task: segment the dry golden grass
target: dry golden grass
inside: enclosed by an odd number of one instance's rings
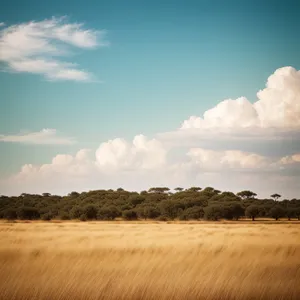
[[[300,223],[293,224],[205,223],[125,223],[76,222],[48,223],[39,222],[27,223],[2,223],[0,225],[0,299],[7,299],[124,299],[251,299],[300,299]]]

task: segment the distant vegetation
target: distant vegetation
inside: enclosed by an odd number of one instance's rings
[[[258,218],[272,218],[277,221],[281,218],[294,219],[300,219],[300,199],[278,200],[282,197],[278,194],[271,195],[269,199],[257,199],[256,194],[251,191],[243,191],[236,194],[229,192],[222,192],[210,187],[203,188],[197,187],[192,187],[188,189],[176,188],[174,193],[170,192],[169,188],[163,187],[157,187],[139,193],[126,191],[120,188],[116,190],[96,190],[82,193],[72,192],[66,196],[59,196],[46,193],[40,195],[24,193],[17,197],[0,196],[0,218],[14,220],[14,219],[29,220],[41,219],[46,221],[53,219],[78,219],[82,221],[91,220],[113,220],[117,218],[122,218],[126,220],[153,219],[164,221],[177,219],[182,220],[196,220],[203,219],[217,221],[221,219],[236,220],[247,217],[254,221]]]

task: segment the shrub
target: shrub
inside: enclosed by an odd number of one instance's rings
[[[221,205],[220,204],[221,213],[223,218],[230,220],[234,219],[237,220],[242,216],[245,214],[243,207],[238,203],[233,203],[235,202],[227,204]]]
[[[190,207],[186,209],[183,211],[182,212],[179,217],[182,220],[188,220],[192,219],[197,220],[204,217],[204,212],[203,208],[198,206],[193,206],[195,207]]]
[[[97,215],[97,219],[102,220],[114,220],[119,214],[119,212],[115,206],[110,206],[108,207],[104,207],[99,209]]]
[[[153,206],[149,205],[144,205],[146,206],[139,206],[137,210],[137,213],[140,218],[147,219],[155,219],[155,218],[159,217],[160,213],[159,209]]]
[[[30,220],[39,219],[40,217],[40,215],[37,209],[33,207],[22,207],[17,211],[17,215],[19,219],[24,220]]]
[[[84,211],[85,216],[86,214],[87,219],[97,219],[97,216],[98,210],[96,206],[91,204],[92,205],[89,205],[85,206]]]
[[[70,220],[70,217],[68,213],[66,212],[61,212],[60,216],[59,214],[59,219],[64,220]]]
[[[168,221],[168,218],[166,216],[162,215],[161,215],[156,219],[159,221]]]
[[[9,208],[3,211],[3,217],[9,220],[13,220],[17,219],[17,210],[12,208]]]
[[[124,212],[123,210],[122,217],[126,220],[136,220],[137,218],[137,214],[135,210],[125,210]]]
[[[79,206],[77,206],[79,205],[75,206],[71,209],[70,214],[70,218],[73,219],[79,219],[80,217],[83,213],[83,209]]]
[[[83,213],[80,217],[80,221],[87,221],[87,216],[84,214]]]
[[[207,220],[209,220],[218,221],[222,216],[222,214],[221,209],[219,205],[211,205],[204,208],[204,215]]]
[[[42,215],[41,218],[41,219],[45,221],[49,221],[53,218],[52,217],[51,213],[46,213]]]

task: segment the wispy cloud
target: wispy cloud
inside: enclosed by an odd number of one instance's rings
[[[18,24],[3,28],[0,32],[0,61],[5,62],[7,66],[6,71],[25,72],[43,75],[47,80],[53,80],[90,81],[94,79],[92,74],[84,70],[78,68],[76,64],[60,60],[59,57],[67,57],[70,53],[70,49],[79,48],[86,50],[109,45],[105,38],[106,32],[102,30],[84,29],[84,24],[80,23],[67,23],[67,17],[57,18],[53,18],[38,22],[34,21]],[[6,26],[3,22],[0,26]]]
[[[75,143],[76,142],[74,138],[66,137],[62,137],[58,135],[56,130],[54,129],[44,129],[38,132],[32,132],[24,134],[10,135],[0,135],[0,142],[22,143],[27,144],[44,144],[50,145],[48,144],[59,145],[70,145]]]

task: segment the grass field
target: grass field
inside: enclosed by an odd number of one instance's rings
[[[38,222],[26,223],[9,223],[1,222],[0,227],[0,299],[7,299],[133,299],[260,299],[300,299],[300,223],[285,224],[249,223],[245,222],[237,223],[129,223],[73,222],[49,223]]]

